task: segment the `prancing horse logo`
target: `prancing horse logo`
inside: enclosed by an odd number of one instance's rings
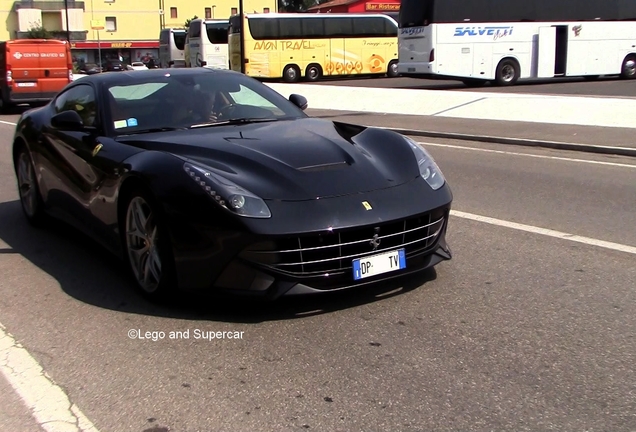
[[[381,243],[381,239],[380,239],[378,234],[376,233],[369,242],[372,247],[373,251],[377,250]]]

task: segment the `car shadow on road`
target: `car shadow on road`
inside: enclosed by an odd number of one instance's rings
[[[256,323],[274,320],[295,319],[357,307],[410,292],[437,278],[434,268],[423,272],[418,275],[404,279],[398,279],[376,286],[319,295],[285,298],[272,302],[258,301],[235,298],[223,299],[207,296],[186,294],[177,298],[169,304],[162,305],[149,302],[136,292],[133,282],[120,260],[92,240],[69,225],[53,220],[44,228],[33,228],[23,217],[20,201],[0,202],[0,239],[8,245],[8,249],[0,249],[0,256],[7,254],[18,254],[55,279],[66,294],[87,304],[115,311],[178,319],[219,321],[234,323]]]

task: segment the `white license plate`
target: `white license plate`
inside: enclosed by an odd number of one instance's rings
[[[358,280],[369,277],[406,268],[405,249],[401,249],[365,257],[353,260],[353,272],[354,280]]]
[[[20,87],[35,87],[38,85],[34,82],[23,82],[21,83],[17,83],[17,86]]]

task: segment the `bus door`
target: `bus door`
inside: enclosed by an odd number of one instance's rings
[[[346,54],[345,47],[345,38],[340,38],[335,37],[330,39],[330,55],[326,62],[326,66],[325,75],[343,75],[346,73],[345,70]]]
[[[562,76],[566,75],[567,61],[568,33],[568,26],[545,26],[539,28],[537,55],[537,78],[551,78],[557,76]]]

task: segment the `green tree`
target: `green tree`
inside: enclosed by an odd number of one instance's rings
[[[186,20],[184,24],[184,27],[187,29],[189,29],[190,23],[194,20],[198,19],[198,16],[196,15],[192,17],[194,18],[188,19]]]
[[[52,33],[45,29],[40,22],[32,24],[27,33],[27,38],[36,39],[52,39],[53,37]]]
[[[279,10],[282,12],[299,12],[304,11],[313,6],[328,2],[329,0],[279,0]]]

